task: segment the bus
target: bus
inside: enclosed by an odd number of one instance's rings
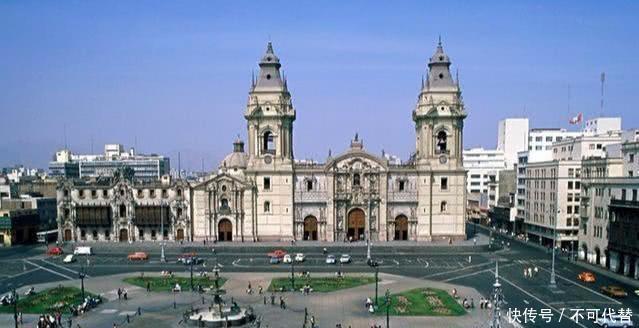
[[[40,243],[47,243],[54,242],[57,240],[58,234],[58,230],[51,230],[47,231],[43,231],[37,232],[37,242]]]

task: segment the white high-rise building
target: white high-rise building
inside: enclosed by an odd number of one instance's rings
[[[505,169],[505,162],[504,153],[499,150],[479,148],[474,148],[463,151],[463,160],[464,168],[467,172],[466,188],[467,192],[477,194],[482,193],[487,194],[490,188],[495,188],[499,179],[499,172]],[[495,205],[497,198],[488,201],[488,205]],[[499,190],[492,190],[492,194],[499,195]]]
[[[497,150],[503,151],[507,169],[512,169],[517,162],[517,153],[528,149],[528,140],[529,122],[528,118],[509,118],[499,121],[498,130],[498,137]]]
[[[579,131],[567,131],[566,129],[554,128],[534,128],[529,131],[528,142],[528,151],[536,151],[549,150],[553,143],[562,141],[567,138],[575,138],[582,135],[583,133]]]

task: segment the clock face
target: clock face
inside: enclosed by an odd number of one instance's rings
[[[439,157],[439,161],[442,165],[443,164],[447,163],[447,157],[444,155],[443,155]]]
[[[272,157],[270,156],[266,156],[264,157],[264,161],[266,164],[270,164],[272,161]]]

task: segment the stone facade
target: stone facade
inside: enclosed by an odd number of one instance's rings
[[[70,181],[62,182],[58,189],[59,226],[61,239],[74,240],[91,239],[95,232],[97,240],[139,240],[138,236],[149,239],[148,232],[158,229],[158,208],[167,208],[169,213],[168,239],[253,242],[291,240],[344,241],[370,240],[374,241],[405,240],[421,241],[459,239],[465,238],[466,173],[462,163],[463,123],[466,116],[459,83],[450,74],[450,60],[440,43],[430,60],[427,78],[423,81],[416,108],[412,113],[416,135],[416,149],[414,155],[403,164],[392,163],[383,156],[377,156],[365,151],[363,141],[356,135],[346,152],[334,156],[330,153],[324,163],[295,162],[293,150],[293,126],[296,116],[286,79],[280,73],[280,61],[269,42],[266,52],[259,63],[260,73],[252,82],[244,115],[247,123],[247,144],[238,139],[234,143],[233,152],[226,156],[217,170],[199,182],[188,185],[180,181],[155,186],[139,185],[125,179],[115,179],[114,183],[104,187],[94,184],[89,186],[77,185]],[[100,190],[98,198],[78,195],[81,189]],[[167,198],[148,196],[148,190],[166,190]],[[136,225],[141,214],[145,228]],[[153,208],[137,211],[139,206],[149,206]],[[77,210],[86,207],[97,208],[92,210]]]
[[[223,241],[310,240],[330,241],[361,240],[400,240],[465,239],[465,171],[462,165],[463,120],[466,116],[458,82],[450,75],[450,61],[440,43],[429,64],[428,78],[424,81],[413,116],[416,132],[416,152],[410,160],[401,165],[391,164],[388,160],[365,151],[363,141],[356,135],[347,151],[334,157],[331,153],[324,163],[305,163],[293,161],[293,124],[296,118],[286,80],[280,73],[280,62],[270,43],[259,64],[261,73],[252,82],[247,105],[244,115],[247,121],[248,149],[244,151],[244,143],[238,139],[234,144],[234,152],[228,155],[220,165],[219,170],[204,181],[193,186],[194,238]]]
[[[172,181],[168,175],[155,182],[136,182],[128,178],[117,176],[113,179],[108,179],[103,182],[80,180],[61,180],[58,187],[57,203],[58,209],[58,240],[67,241],[114,241],[129,242],[147,240],[168,240],[192,240],[190,185],[185,181]]]

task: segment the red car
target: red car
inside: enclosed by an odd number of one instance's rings
[[[128,257],[127,257],[129,261],[143,261],[148,260],[148,254],[145,252],[136,252],[129,254]]]
[[[47,251],[47,255],[54,256],[61,255],[64,253],[62,248],[60,247],[54,246],[56,247],[49,248]]]
[[[287,251],[280,249],[273,251],[267,254],[268,257],[273,258],[273,257],[278,258],[283,258],[287,253]]]

